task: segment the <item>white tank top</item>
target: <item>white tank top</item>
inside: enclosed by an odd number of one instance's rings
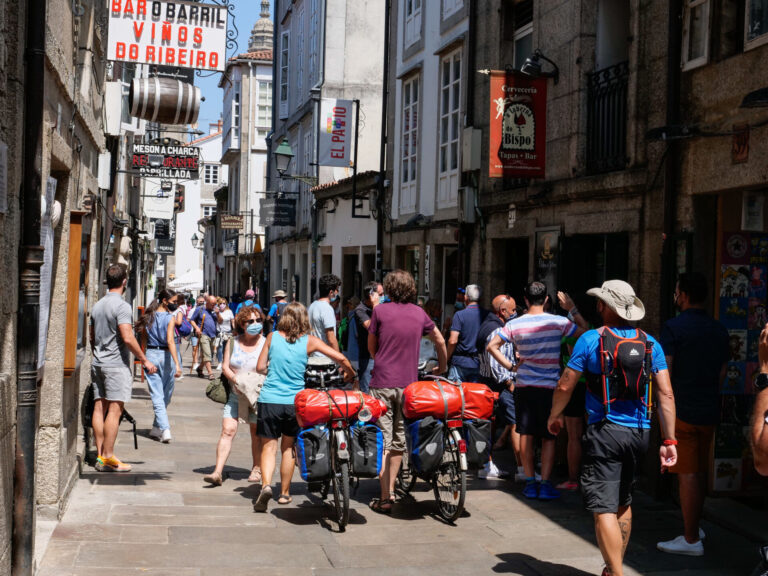
[[[266,338],[262,335],[259,340],[255,349],[251,352],[247,352],[241,348],[239,341],[239,337],[229,340],[233,347],[230,353],[230,368],[235,374],[252,372],[256,372],[257,363],[265,342]]]

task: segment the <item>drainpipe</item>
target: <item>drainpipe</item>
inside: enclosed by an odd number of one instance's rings
[[[673,314],[672,296],[676,280],[675,273],[675,242],[679,175],[678,168],[680,160],[680,141],[672,139],[667,143],[668,147],[665,170],[664,187],[663,247],[662,252],[660,292],[660,325]],[[680,108],[681,92],[680,79],[681,43],[680,26],[681,0],[669,0],[668,25],[667,96],[666,126],[680,125],[681,119]]]
[[[14,480],[14,501],[12,533],[12,576],[31,576],[33,571],[35,520],[35,444],[38,420],[38,391],[37,384],[39,296],[40,292],[40,268],[43,262],[43,248],[40,244],[40,223],[41,173],[44,76],[46,0],[28,0],[27,9],[24,96],[25,100],[23,158],[23,176],[20,206],[22,213],[20,267],[19,306],[17,321],[17,411]]]
[[[387,218],[385,197],[386,191],[386,167],[388,139],[388,111],[389,89],[389,70],[390,64],[389,49],[391,30],[391,0],[386,0],[385,7],[385,22],[383,68],[382,95],[381,135],[380,146],[380,160],[378,186],[376,201],[378,218],[377,219],[376,266],[376,278],[377,282],[383,282],[383,250],[385,230],[385,223]]]

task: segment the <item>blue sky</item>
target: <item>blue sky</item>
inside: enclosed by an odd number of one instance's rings
[[[216,122],[221,113],[223,92],[218,86],[222,73],[216,73],[206,78],[195,77],[195,84],[199,86],[205,99],[202,103],[198,121],[201,130],[207,133],[209,123]],[[261,6],[261,0],[231,0],[235,8],[235,24],[238,30],[237,47],[237,54],[247,51],[248,40],[253,26],[260,16]],[[272,1],[270,3],[270,13],[273,13]],[[233,53],[227,53],[229,58]]]

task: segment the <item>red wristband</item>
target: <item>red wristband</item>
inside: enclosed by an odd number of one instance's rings
[[[678,445],[678,441],[674,439],[667,439],[663,440],[663,445],[666,446],[676,446]]]

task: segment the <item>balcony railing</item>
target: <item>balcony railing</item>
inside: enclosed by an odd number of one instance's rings
[[[592,173],[606,172],[624,169],[628,161],[626,153],[627,125],[627,102],[629,71],[628,61],[626,61],[592,73],[588,77],[588,115],[587,138],[587,170]]]

